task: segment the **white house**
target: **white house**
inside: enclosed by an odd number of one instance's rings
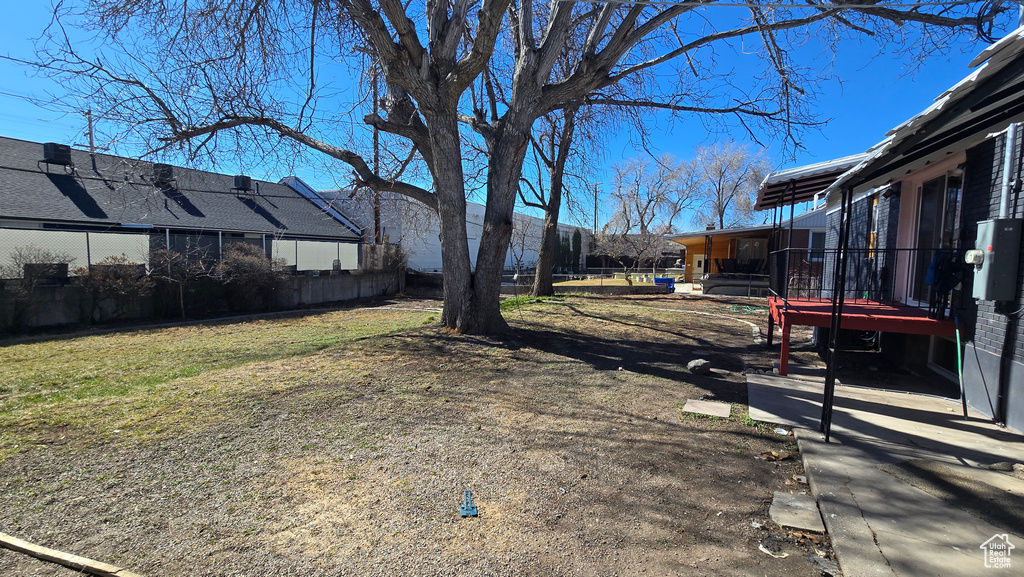
[[[422,272],[441,272],[442,266],[439,220],[435,212],[420,203],[401,195],[393,193],[380,193],[380,218],[382,238],[389,242],[401,245],[408,256],[408,268]],[[529,269],[536,265],[544,219],[516,212],[513,221],[513,236],[506,257],[505,265],[508,270]],[[374,205],[372,193],[361,193],[351,197],[349,190],[333,190],[318,192],[324,201],[336,207],[361,228],[366,242],[374,242]],[[475,267],[484,219],[485,205],[467,202],[467,231],[471,263]],[[560,234],[570,237],[578,227],[559,223]],[[586,250],[583,249],[580,260],[582,265]],[[588,231],[580,229],[586,240]]]

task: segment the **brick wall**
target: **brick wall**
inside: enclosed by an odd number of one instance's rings
[[[1002,179],[1002,165],[1005,136],[986,142],[968,151],[968,169],[965,175],[963,214],[964,241],[966,248],[974,248],[978,227],[978,222],[998,217]],[[963,312],[961,317],[976,345],[982,350],[1002,356],[1007,324],[1007,315],[998,312],[993,301],[977,301],[971,298],[973,275],[968,275],[963,290]],[[1020,250],[1018,269],[1018,299],[1009,307],[1016,310],[1024,299],[1024,250]],[[1011,217],[1022,217],[1022,194],[1011,194]],[[1010,353],[1014,361],[1024,364],[1024,347],[1018,346]],[[1016,341],[1024,344],[1024,326],[1016,322]],[[1021,144],[1018,140],[1018,158]]]
[[[964,377],[967,398],[971,406],[991,416],[1003,419],[1008,425],[1024,431],[1024,327],[1019,321],[1020,314],[1012,314],[1024,301],[1024,245],[1019,250],[1017,297],[1015,302],[997,304],[990,301],[977,301],[971,297],[974,276],[967,273],[963,288],[960,318],[966,343]],[[962,237],[965,248],[974,248],[979,222],[998,217],[1002,182],[1005,135],[989,140],[967,151],[962,219]],[[1022,194],[1011,192],[1009,217],[1023,217]],[[1015,166],[1019,166],[1023,131],[1018,131]]]
[[[869,247],[871,224],[871,197],[865,197],[855,201],[852,206],[849,247],[853,251],[849,257],[847,269],[847,297],[862,297],[868,290],[871,297],[886,300],[891,297],[891,292],[888,288],[892,278],[891,263],[887,263],[887,257],[883,254],[877,254],[870,260],[866,251]],[[899,213],[899,194],[879,199],[879,235],[877,248],[895,248]],[[826,249],[838,249],[840,211],[835,211],[827,216],[826,241]],[[825,264],[824,285],[828,296],[834,274],[834,261],[830,255]]]

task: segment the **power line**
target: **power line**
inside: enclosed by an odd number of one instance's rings
[[[970,6],[971,2],[962,1],[958,2],[926,2],[904,3],[852,4],[816,4],[794,3],[717,2],[690,2],[683,0],[554,0],[558,2],[573,2],[599,4],[671,5],[689,5],[696,8],[713,7],[770,8],[801,8],[818,10],[875,9],[879,8],[906,9],[925,7],[948,7],[958,5]]]

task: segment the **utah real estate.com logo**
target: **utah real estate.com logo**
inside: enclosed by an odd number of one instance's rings
[[[1011,553],[1015,546],[1011,544],[1008,538],[1008,534],[996,534],[988,540],[981,544],[980,547],[984,552],[984,565],[986,568],[1007,569],[1011,567]]]

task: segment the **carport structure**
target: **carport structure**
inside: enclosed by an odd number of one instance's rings
[[[781,329],[779,375],[787,376],[791,329],[794,325],[829,328],[825,402],[822,411],[822,431],[828,435],[837,356],[839,329],[951,337],[955,335],[955,323],[946,317],[948,303],[937,308],[926,302],[905,299],[907,293],[922,289],[924,278],[917,279],[918,287],[907,287],[905,279],[899,280],[895,271],[921,259],[929,260],[935,249],[898,249],[878,246],[866,250],[851,249],[849,244],[854,194],[848,187],[838,190],[839,205],[830,211],[829,227],[833,236],[828,248],[819,250],[779,247],[769,255],[769,310],[767,344],[772,345],[775,324]],[[832,161],[770,174],[761,185],[755,209],[773,209],[777,216],[787,206],[793,211],[796,204],[814,200],[834,187],[837,180],[865,164],[872,155],[856,155]]]
[[[769,346],[773,344],[774,326],[778,325],[781,332],[779,375],[787,376],[791,328],[796,325],[838,329],[833,323],[834,317],[841,316],[842,329],[945,336],[954,336],[954,322],[929,317],[929,310],[898,302],[894,295],[892,270],[898,260],[913,257],[912,251],[893,251],[875,250],[869,255],[871,262],[889,264],[842,276],[866,282],[843,287],[844,299],[834,299],[837,265],[847,269],[846,256],[849,252],[840,229],[840,244],[824,250],[795,249],[791,246],[776,246],[769,259],[769,326],[767,341]],[[780,222],[786,206],[790,209],[790,223],[795,205],[810,201],[817,203],[819,196],[847,171],[863,162],[869,155],[864,153],[817,164],[770,173],[761,184],[755,208],[761,210],[772,209]],[[847,223],[846,237],[849,233],[848,210],[840,210],[839,223]],[[841,206],[845,209],[852,196],[848,194]]]

